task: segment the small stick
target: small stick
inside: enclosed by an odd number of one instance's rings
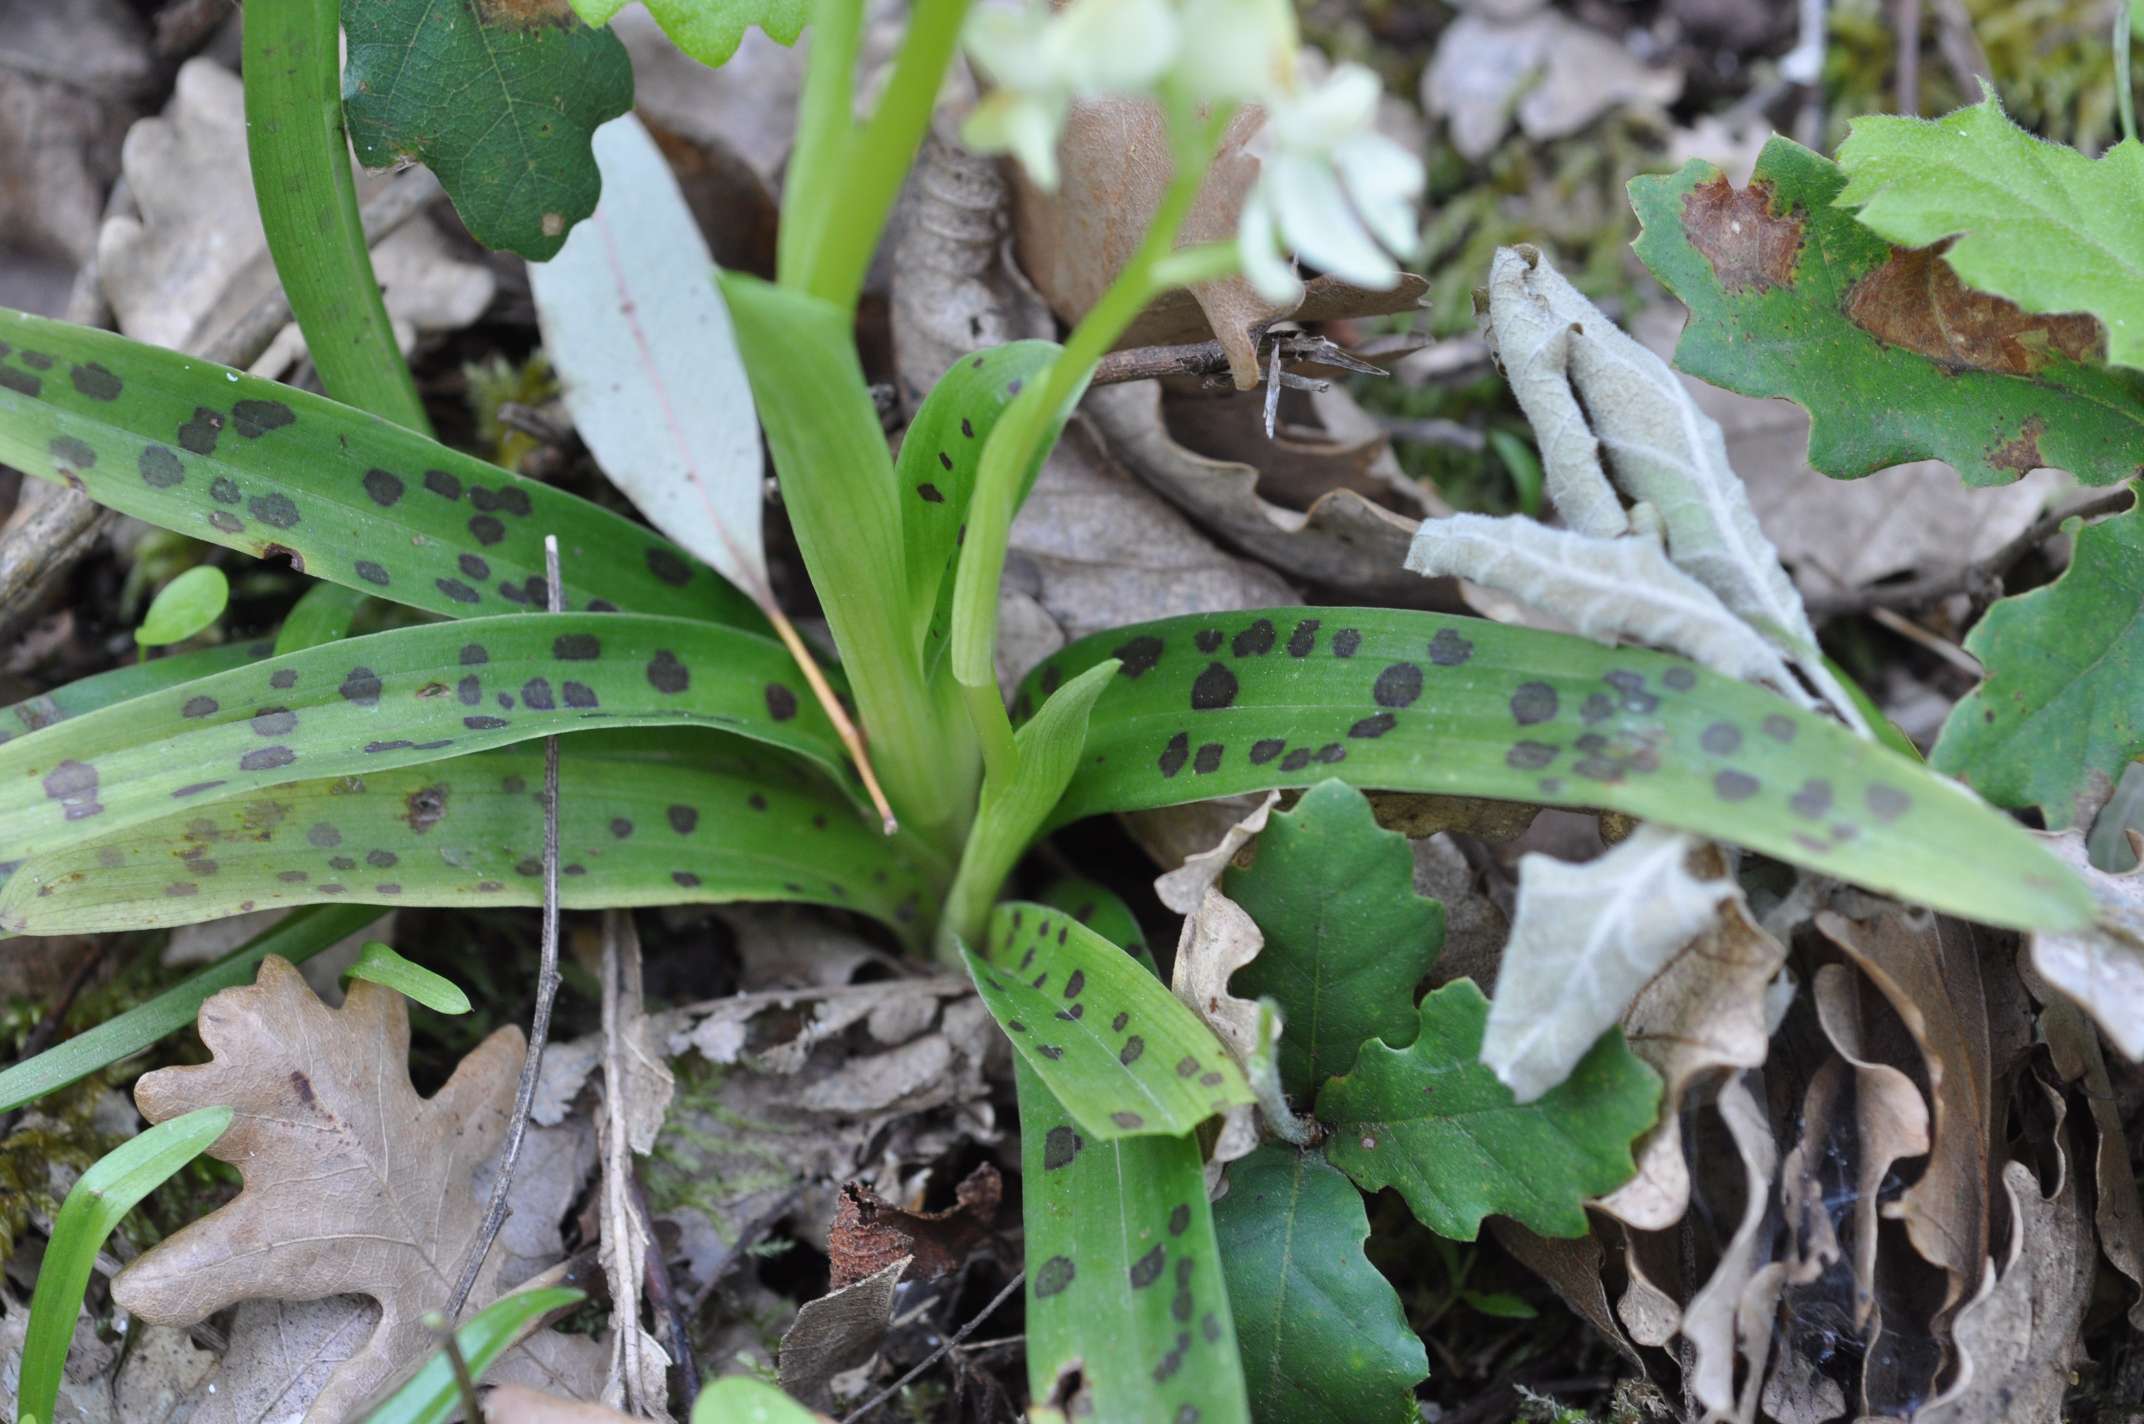
[[[559,980],[559,830],[558,826],[559,750],[556,736],[545,738],[543,897],[539,980],[530,1031],[501,1162],[484,1219],[473,1252],[465,1262],[445,1313],[446,1320],[456,1320],[467,1302],[485,1260],[505,1221],[512,1179],[529,1121]],[[545,536],[547,611],[555,615],[562,611],[562,585],[556,536]]]
[[[843,1417],[839,1424],[854,1424],[884,1404],[900,1390],[960,1344],[987,1319],[1024,1283],[1025,1274],[1022,1270],[983,1309],[923,1360],[879,1393]]]
[[[481,1419],[481,1406],[476,1391],[475,1380],[461,1351],[454,1331],[446,1317],[436,1312],[426,1314],[423,1322],[439,1336],[442,1350],[449,1362],[467,1420],[472,1424]]]
[[[883,834],[891,836],[898,831],[898,822],[877,780],[860,732],[825,679],[823,672],[789,619],[770,599],[762,602],[762,610],[802,671],[814,696],[826,711],[839,737],[857,768],[867,793],[881,818]]]
[[[1226,353],[1217,339],[1201,342],[1140,347],[1111,352],[1100,359],[1090,385],[1105,385],[1180,375],[1211,376],[1229,371]],[[1289,359],[1367,374],[1386,375],[1386,370],[1354,356],[1323,337],[1286,333],[1275,341]],[[1380,356],[1400,356],[1422,348],[1419,338],[1406,338],[1399,349],[1380,350]]]
[[[688,1323],[665,1264],[638,1159],[632,1162],[630,1183],[634,1209],[651,1245],[644,1258],[644,1281],[650,1303],[664,1320],[678,1377],[683,1414],[690,1415],[700,1390],[701,1378],[688,1329]]]

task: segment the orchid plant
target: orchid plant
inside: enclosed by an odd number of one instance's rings
[[[1037,1402],[1137,1419],[1279,1419],[1272,1320],[1247,1327],[1238,1267],[1222,1257],[1204,1177],[1216,1114],[1259,1138],[1252,1103],[1296,1145],[1332,1130],[1384,1153],[1265,1156],[1219,1225],[1227,1240],[1256,1241],[1314,1201],[1346,1251],[1358,1184],[1399,1181],[1433,1228],[1470,1238],[1485,1210],[1514,1210],[1551,1235],[1584,1230],[1577,1202],[1630,1174],[1629,1141],[1651,1124],[1657,1087],[1611,1033],[1551,1096],[1522,1106],[1475,1061],[1486,1002],[1469,984],[1414,1001],[1318,1055],[1356,1073],[1330,1082],[1290,1071],[1269,1037],[1247,1049],[1165,988],[1128,912],[1078,884],[1007,901],[1004,887],[1038,837],[1077,818],[1240,793],[1316,787],[1373,858],[1387,854],[1353,785],[1619,811],[2002,925],[2064,927],[2092,915],[2075,879],[1999,815],[1836,719],[1678,657],[1473,619],[1376,608],[1275,607],[1126,627],[1060,649],[1005,696],[995,672],[999,586],[1012,519],[1102,357],[1161,292],[1240,274],[1283,307],[1302,293],[1296,261],[1364,286],[1391,286],[1415,244],[1422,165],[1375,128],[1378,81],[1358,65],[1312,77],[1287,0],[1102,0],[971,11],[965,0],[919,0],[878,100],[854,123],[861,2],[820,3],[782,208],[777,280],[714,271],[832,649],[814,655],[767,591],[731,583],[719,534],[679,504],[648,505],[662,533],[434,441],[393,348],[366,259],[338,125],[286,127],[251,153],[271,248],[329,394],[321,397],[115,337],[12,313],[0,318],[0,458],[147,521],[303,570],[331,599],[380,598],[414,611],[408,626],[346,638],[347,615],[308,638],[188,651],[106,673],[7,710],[0,753],[0,927],[16,935],[169,925],[262,908],[312,906],[272,947],[298,957],[351,930],[355,907],[536,905],[545,875],[538,739],[559,736],[558,891],[567,908],[759,899],[817,903],[869,916],[910,947],[967,967],[1017,1052],[1026,1187],[1030,1372]],[[1153,102],[1166,119],[1175,172],[1138,248],[1064,340],[969,352],[945,373],[890,454],[851,332],[866,271],[961,44],[989,84],[963,132],[1050,186],[1072,107],[1104,96]],[[1426,1204],[1475,1171],[1431,1122],[1392,1122],[1424,1072],[1445,1072],[1551,1171],[1566,1199],[1533,1213],[1499,1196],[1454,1215]],[[273,1],[249,16],[248,46],[275,38],[299,63],[247,62],[249,112],[286,115],[337,80],[333,8]],[[1259,173],[1234,241],[1183,248],[1177,238],[1227,129],[1249,109]],[[164,1000],[86,1047],[0,1073],[0,1100],[18,1103],[135,1050],[185,1017]],[[1854,836],[1812,838],[1793,798],[1820,777]],[[1555,1157],[1558,1131],[1592,1141],[1583,1162]],[[546,577],[544,536],[560,541],[560,574]],[[1272,938],[1294,893],[1273,892]]]

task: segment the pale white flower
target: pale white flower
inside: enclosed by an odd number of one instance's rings
[[[1296,56],[1301,43],[1291,0],[1181,0],[1180,13],[1185,42],[1171,77],[1189,97],[1200,103],[1232,102],[1263,103],[1273,94],[1289,92],[1296,86]]]
[[[1038,185],[1054,190],[1057,180],[1055,143],[1073,99],[1150,90],[1176,61],[1181,31],[1174,6],[1166,0],[1079,0],[1054,13],[1042,2],[1015,8],[980,8],[971,17],[963,37],[969,54],[995,86],[970,115],[963,129],[964,142],[980,152],[1012,152]]]
[[[1381,87],[1375,74],[1361,65],[1341,65],[1321,84],[1267,96],[1268,119],[1248,146],[1261,163],[1260,178],[1246,202],[1238,231],[1245,274],[1266,299],[1284,304],[1300,298],[1302,284],[1282,252],[1283,245],[1328,273],[1366,288],[1385,289],[1398,283],[1395,254],[1410,254],[1419,244],[1415,205],[1426,181],[1420,160],[1374,128]]]

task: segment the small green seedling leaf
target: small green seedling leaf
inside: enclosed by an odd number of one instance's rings
[[[52,1421],[68,1349],[96,1257],[111,1233],[136,1203],[197,1156],[230,1126],[232,1109],[207,1106],[150,1128],[97,1161],[77,1180],[61,1207],[34,1289],[21,1361],[17,1410],[20,1419]]]
[[[1197,1143],[1189,1137],[1096,1138],[1056,1099],[1025,1057],[1014,1061],[1022,1140],[1028,1372],[1032,1399],[1065,1405],[1073,1418],[1243,1424],[1251,1419],[1226,1285]]]
[[[747,598],[681,549],[621,515],[507,471],[353,407],[126,338],[0,309],[0,460],[36,477],[77,487],[99,503],[177,533],[258,556],[283,558],[312,576],[452,618],[544,608],[544,536],[560,537],[565,608],[616,609],[696,617],[761,630],[766,626]]]
[[[1966,638],[1966,647],[1987,669],[1985,681],[1954,707],[1931,753],[1932,766],[1965,782],[1999,806],[2038,809],[2049,829],[2062,829],[2089,817],[2110,794],[2126,763],[2144,756],[2144,506],[2087,527],[2077,537],[2071,565],[2053,584],[1996,602]]]
[[[589,146],[596,127],[631,108],[633,87],[630,59],[615,34],[583,24],[562,5],[518,6],[479,0],[443,5],[421,0],[343,0],[343,22],[348,45],[342,101],[352,144],[368,168],[422,161],[437,174],[470,232],[481,243],[542,262],[560,250],[568,231],[596,207],[601,181]]]
[[[0,866],[63,849],[175,811],[204,809],[295,780],[364,775],[559,733],[601,727],[699,725],[737,732],[799,754],[853,785],[834,731],[779,642],[711,624],[631,615],[563,614],[447,622],[400,628],[255,663],[68,720],[0,746]]]
[[[1418,1037],[1404,1050],[1368,1043],[1350,1075],[1326,1084],[1317,1100],[1317,1117],[1333,1130],[1327,1149],[1330,1160],[1366,1191],[1395,1187],[1426,1227],[1453,1240],[1472,1241],[1487,1215],[1505,1215],[1543,1236],[1575,1238],[1588,1230],[1583,1204],[1620,1186],[1635,1173],[1631,1142],[1655,1123],[1660,1078],[1624,1046],[1619,1031],[1607,1033],[1563,1083],[1524,1107],[1479,1059],[1489,1002],[1471,980],[1460,979],[1427,996],[1420,1005]]]
[[[2075,876],[2005,817],[1953,782],[1761,690],[1668,656],[1480,620],[1393,610],[1324,607],[1257,610],[1179,618],[1092,635],[1047,658],[1022,684],[1029,695],[1113,659],[1122,667],[1094,705],[1080,762],[1050,822],[1340,778],[1358,786],[1609,809],[1721,840],[1975,920],[2010,927],[2076,928],[2093,918],[2091,895]]]
[[[1982,80],[1983,102],[1934,120],[1885,115],[1857,118],[1838,156],[1849,182],[1835,200],[1876,233],[1894,243],[1921,247],[1954,238],[1942,260],[1968,287],[2006,299],[2030,313],[2088,313],[2106,327],[2106,359],[2116,365],[2144,369],[2144,145],[2132,137],[2115,144],[2097,159],[2028,134],[2007,117],[1992,87]]]
[[[1234,1313],[1247,1388],[1257,1403],[1258,1424],[1329,1424],[1339,1420],[1399,1423],[1417,1418],[1414,1385],[1428,1374],[1426,1354],[1395,1289],[1362,1253],[1370,1228],[1360,1191],[1318,1154],[1271,1143],[1228,1165],[1228,1191],[1214,1207],[1215,1232]]]
[[[1272,998],[1287,1025],[1276,1052],[1282,1086],[1292,1096],[1307,1103],[1326,1079],[1349,1071],[1362,1044],[1375,1037],[1397,1047],[1410,1043],[1415,1025],[1414,994],[1443,945],[1445,917],[1442,904],[1413,892],[1413,858],[1404,835],[1381,829],[1362,793],[1336,780],[1311,788],[1291,811],[1273,815],[1258,838],[1253,866],[1225,871],[1222,888],[1256,922],[1266,942],[1256,958],[1231,978],[1230,991],[1247,998]]]
[[[691,1417],[691,1424],[817,1424],[821,1417],[797,1403],[776,1386],[743,1376],[731,1376],[707,1384],[698,1396]]]
[[[363,945],[358,959],[345,972],[344,977],[361,979],[391,988],[418,1003],[441,1014],[458,1015],[470,1012],[471,1004],[464,991],[444,976],[408,960],[383,941],[371,940]]]
[[[262,794],[179,811],[27,861],[0,889],[0,923],[38,934],[185,924],[255,909],[345,901],[390,905],[473,908],[538,905],[542,898],[543,754],[540,744],[525,744],[421,766],[287,783]],[[908,832],[889,839],[821,778],[747,743],[692,730],[670,733],[579,733],[560,744],[560,902],[568,908],[774,900],[822,904],[870,915],[913,943],[935,917],[943,871]]]
[[[809,0],[648,0],[647,8],[673,44],[689,56],[710,67],[720,67],[732,57],[748,28],[756,25],[780,45],[794,45],[809,15]],[[631,0],[570,0],[577,15],[591,26],[607,25]]]
[[[212,625],[223,614],[229,599],[229,581],[222,570],[212,565],[199,565],[176,576],[157,593],[135,635],[136,643],[144,647],[164,646],[192,638]]]
[[[252,982],[259,962],[272,953],[296,965],[360,930],[384,912],[371,906],[335,905],[299,910],[229,954],[161,993],[0,1073],[0,1112],[11,1111],[137,1053],[171,1033],[194,1024],[201,1003],[222,989]]]
[[[316,582],[294,606],[277,635],[273,649],[275,656],[296,653],[345,638],[357,614],[367,601],[367,595],[335,583]]]
[[[1240,1070],[1210,1030],[1129,954],[1068,916],[1031,901],[1001,905],[991,916],[987,954],[963,953],[984,1002],[1026,1061],[1092,1137],[1103,1140],[1139,1135],[1188,1133],[1207,1117],[1253,1099]]]
[[[480,1379],[492,1363],[530,1331],[543,1316],[581,1303],[586,1293],[569,1287],[550,1287],[509,1293],[469,1318],[454,1334],[455,1343],[473,1379]],[[434,1353],[416,1373],[363,1419],[363,1424],[446,1424],[461,1406],[462,1399],[452,1365],[443,1349]]]
[[[1890,210],[1889,201],[1855,215],[1836,205],[1848,180],[1837,164],[1779,136],[1764,148],[1748,186],[1737,190],[1715,166],[1694,160],[1673,176],[1634,178],[1629,193],[1644,228],[1634,250],[1692,313],[1674,354],[1678,368],[1744,395],[1789,397],[1811,411],[1810,464],[1842,479],[1932,456],[1954,465],[1970,485],[2006,484],[2039,465],[2061,466],[2088,483],[2106,483],[2133,474],[2144,433],[2144,379],[2100,365],[2104,335],[2089,316],[2041,316],[1962,285],[1953,267],[1966,248],[1894,247],[1863,223]],[[1924,240],[1889,232],[1903,243],[1934,242],[1967,226],[1992,235],[1988,211],[2014,212],[2014,202],[1976,187],[1969,218],[1912,228],[1934,232]],[[1988,178],[1992,166],[1953,135],[1930,140],[1982,167],[1974,181]],[[2090,162],[2019,134],[2018,143],[2067,167]],[[2125,287],[2109,266],[2092,278],[2103,292]],[[1917,123],[1898,119],[1860,119],[1856,135],[1873,125]],[[1874,144],[1859,136],[1849,141],[1841,157]]]

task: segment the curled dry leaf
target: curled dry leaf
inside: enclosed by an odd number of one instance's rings
[[[2099,1245],[2109,1262],[2137,1288],[2133,1293],[2127,1316],[2133,1328],[2144,1329],[2144,1202],[2131,1163],[2129,1140],[2120,1103],[2096,1033],[2077,1007],[2058,999],[2047,1003],[2039,1022],[2056,1070],[2064,1080],[2080,1086],[2098,1137],[2094,1159],[2095,1226]]]
[[[248,165],[234,158],[245,150],[243,94],[240,78],[210,60],[199,57],[183,65],[167,112],[138,122],[130,132],[122,152],[125,181],[140,215],[110,217],[97,238],[100,278],[123,333],[138,340],[193,351],[227,319],[248,310],[275,285]],[[417,331],[452,331],[472,323],[490,303],[497,284],[489,269],[455,259],[438,229],[420,215],[377,244],[372,252],[390,317],[406,350]],[[293,325],[277,339],[257,374],[276,375],[304,349]],[[359,177],[361,198],[383,180]]]
[[[2038,838],[2084,877],[2100,904],[2100,919],[2094,927],[2074,933],[2037,933],[2030,940],[2030,965],[2044,980],[2090,1016],[2115,1047],[2132,1061],[2144,1058],[2144,866],[2118,875],[2102,871],[2090,864],[2084,833],[2076,829]]]
[[[1723,868],[1701,880],[1687,866],[1703,844],[1685,835],[1646,824],[1603,856],[1577,866],[1537,853],[1522,857],[1516,910],[1485,1033],[1482,1058],[1523,1104],[1539,1097],[1564,1079],[1669,960],[1717,922],[1719,905],[1740,897]]]
[[[1735,1416],[1739,1411],[1735,1385],[1739,1315],[1745,1291],[1767,1259],[1762,1229],[1771,1209],[1779,1153],[1766,1112],[1741,1077],[1724,1084],[1716,1103],[1743,1163],[1746,1194],[1742,1218],[1724,1247],[1714,1273],[1690,1300],[1682,1315],[1680,1331],[1695,1355],[1685,1380],[1692,1395],[1715,1415]],[[1754,1392],[1762,1378],[1761,1369],[1745,1386]]]
[[[896,1290],[910,1261],[904,1257],[892,1261],[874,1274],[805,1304],[782,1338],[778,1357],[781,1387],[806,1405],[822,1408],[832,1404],[834,1377],[867,1363],[877,1352],[891,1323]]]
[[[192,1325],[240,1301],[361,1294],[378,1304],[382,1317],[363,1348],[334,1370],[307,1412],[307,1419],[337,1420],[433,1345],[421,1316],[443,1305],[484,1217],[474,1175],[503,1139],[523,1047],[519,1028],[500,1028],[471,1053],[435,1097],[419,1099],[407,1076],[407,1001],[380,985],[356,981],[340,1011],[326,1008],[287,961],[270,955],[252,986],[224,990],[203,1003],[199,1032],[213,1059],[207,1065],[156,1070],[137,1083],[136,1104],[152,1123],[217,1103],[236,1108],[237,1119],[209,1153],[238,1167],[244,1186],[237,1199],[185,1228],[136,1260],[113,1284],[114,1299],[153,1324]],[[583,1380],[583,1358],[567,1337],[543,1331],[517,1351],[534,1377],[573,1388]],[[481,1303],[495,1295],[504,1253],[491,1252],[471,1298]],[[362,1253],[348,1249],[353,1236],[370,1243]]]
[[[1421,83],[1425,112],[1447,121],[1453,146],[1467,159],[1485,158],[1504,137],[1514,117],[1527,137],[1546,140],[1574,134],[1608,110],[1632,103],[1658,107],[1673,102],[1681,93],[1682,75],[1672,68],[1651,68],[1609,37],[1547,7],[1531,6],[1515,13],[1467,13],[1445,28]]]
[[[1730,1069],[1754,1069],[1765,1063],[1770,1033],[1768,994],[1786,960],[1786,946],[1756,923],[1743,900],[1733,897],[1715,906],[1715,921],[1679,948],[1639,990],[1620,1020],[1628,1047],[1663,1077],[1662,1118],[1637,1149],[1638,1175],[1596,1205],[1634,1228],[1663,1231],[1681,1218],[1690,1200],[1690,1172],[1682,1147],[1681,1098],[1701,1079]],[[1716,858],[1716,848],[1700,854]]]
[[[873,1275],[898,1261],[911,1263],[907,1280],[931,1280],[957,1271],[975,1251],[992,1240],[1004,1189],[997,1169],[985,1161],[956,1186],[954,1206],[936,1211],[915,1210],[897,1205],[862,1183],[847,1183],[840,1192],[829,1237],[832,1288],[838,1291]]]

